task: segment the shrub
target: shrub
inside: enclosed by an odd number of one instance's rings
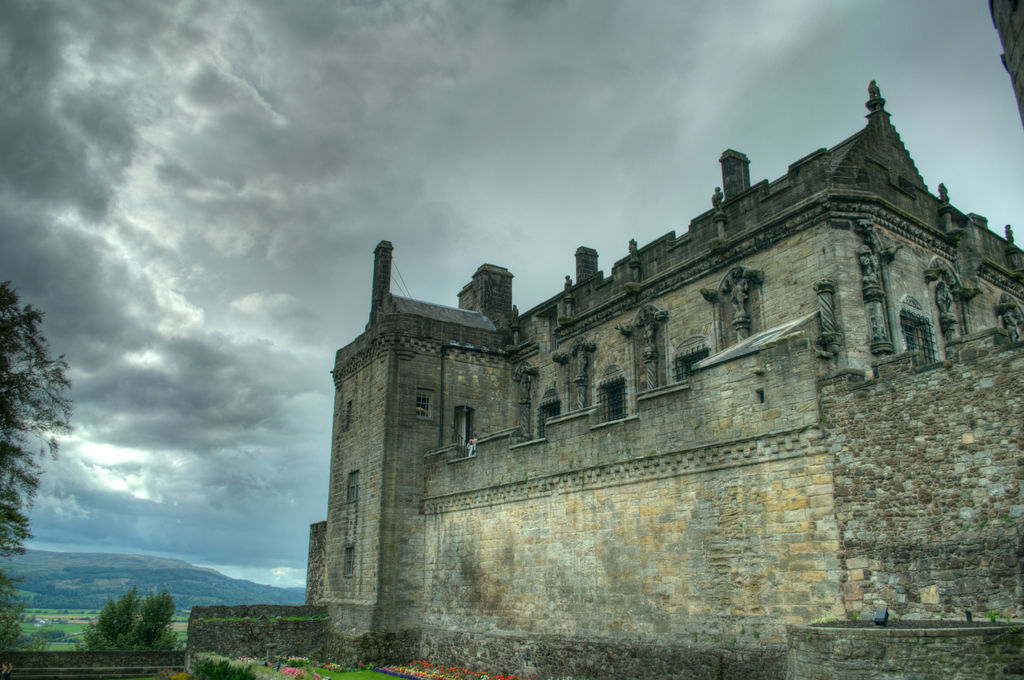
[[[206,660],[197,665],[195,677],[199,680],[256,680],[256,674],[251,668],[244,666],[237,666],[226,660]]]

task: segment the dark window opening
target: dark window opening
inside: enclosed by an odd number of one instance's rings
[[[680,355],[676,356],[674,364],[674,377],[675,381],[680,381],[687,380],[692,373],[693,366],[703,359],[709,356],[709,347],[699,347]]]
[[[353,415],[353,401],[349,400],[347,403],[345,417],[345,422],[344,429],[346,430],[350,429],[352,423]]]
[[[559,416],[561,412],[560,401],[555,401],[543,404],[538,408],[538,438],[544,438],[546,430],[546,419]]]
[[[347,502],[352,503],[356,502],[358,499],[359,483],[359,471],[356,470],[349,473],[348,478],[347,494],[346,498]]]
[[[920,350],[924,353],[924,363],[933,363],[937,360],[930,322],[926,319],[901,311],[900,318],[900,324],[907,351]]]
[[[625,381],[621,378],[601,386],[600,391],[600,403],[603,409],[604,417],[604,421],[609,421],[621,419],[626,416],[625,393]]]
[[[346,546],[344,550],[344,577],[352,577],[354,573],[355,560],[354,553],[354,546]]]
[[[763,389],[757,389],[755,392],[758,403],[765,403],[765,393]]]

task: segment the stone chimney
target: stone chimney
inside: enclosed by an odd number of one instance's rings
[[[374,267],[373,272],[371,305],[369,325],[374,323],[381,308],[385,303],[390,295],[390,289],[392,258],[393,244],[389,241],[383,240],[374,248]]]
[[[596,274],[598,270],[598,254],[596,250],[588,247],[580,246],[575,253],[576,265],[576,275],[575,279],[577,284],[587,278]]]
[[[749,168],[749,160],[746,155],[732,149],[728,149],[721,155],[720,160],[722,175],[722,183],[725,201],[732,198],[750,187]]]
[[[467,284],[459,293],[459,308],[478,311],[492,321],[498,330],[509,329],[512,315],[512,282],[513,276],[506,268],[484,263],[473,275],[471,283]]]

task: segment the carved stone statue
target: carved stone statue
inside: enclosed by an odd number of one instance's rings
[[[713,209],[717,212],[721,211],[721,207],[724,199],[724,195],[720,187],[715,187],[714,192],[712,198],[712,203]]]
[[[520,425],[523,438],[528,440],[532,435],[532,399],[534,379],[538,374],[538,368],[524,364],[519,365],[512,377],[519,385]]]
[[[878,285],[879,281],[879,277],[878,262],[877,258],[869,246],[863,244],[858,250],[858,258],[862,273],[862,282],[865,286],[870,285]]]
[[[589,378],[590,354],[597,348],[594,343],[583,340],[577,340],[572,349],[572,354],[576,361],[576,373],[573,381],[576,385],[577,403],[577,408],[582,409],[586,407]]]
[[[869,97],[875,99],[880,97],[880,89],[877,84],[875,80],[871,80],[868,87]]]
[[[946,187],[943,182],[938,185],[939,199],[944,204],[949,204],[948,192]]]
[[[1014,245],[1014,238],[1012,229],[1011,225],[1007,224],[1004,228],[1004,232],[1005,238],[1009,246],[1010,245]]]

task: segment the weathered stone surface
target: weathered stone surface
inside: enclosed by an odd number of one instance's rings
[[[579,668],[598,676],[596,658],[619,670],[629,655],[658,678],[676,661],[715,673],[736,662],[738,677],[779,677],[772,660],[789,624],[888,607],[901,617],[928,617],[966,609],[1014,612],[1024,609],[1021,437],[1024,354],[1004,327],[1024,298],[1009,242],[987,230],[984,220],[930,194],[889,119],[877,86],[871,86],[867,127],[836,146],[803,157],[774,182],[735,181],[747,168],[741,153],[729,152],[727,191],[679,237],[672,233],[630,251],[605,273],[588,271],[522,315],[511,307],[511,273],[485,264],[460,295],[461,310],[394,298],[379,280],[368,330],[337,354],[333,373],[336,390],[328,518],[311,530],[309,601],[327,605],[332,615],[330,648],[352,660],[437,654],[465,666],[468,649],[503,672],[563,674]],[[752,658],[766,659],[763,672],[752,671]]]

